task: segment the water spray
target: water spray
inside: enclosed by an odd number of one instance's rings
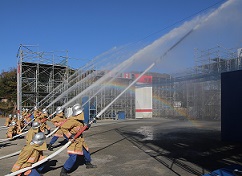
[[[156,65],[156,63],[160,61],[162,59],[173,49],[188,36],[192,33],[193,29],[187,33],[177,42],[171,47],[159,58],[154,61],[150,66],[146,68],[146,70],[141,73],[134,81],[121,92],[118,96],[103,109],[101,110],[93,120],[89,122],[89,124],[84,126],[74,137],[72,140],[71,140],[58,150],[52,154],[42,160],[35,163],[32,166],[24,168],[12,173],[5,175],[8,176],[12,176],[20,174],[24,172],[40,165],[46,162],[54,157],[64,150],[80,135],[87,129],[89,125],[90,125],[106,111],[117,99],[121,96],[132,86],[146,73],[152,68]]]

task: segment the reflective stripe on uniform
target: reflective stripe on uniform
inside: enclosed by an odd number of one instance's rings
[[[67,153],[72,154],[83,155],[83,151],[80,152],[80,151],[67,150]]]
[[[59,137],[63,137],[63,135],[57,134],[56,134],[53,136]]]
[[[17,164],[14,164],[13,169],[15,170],[19,170],[21,166]]]
[[[35,157],[30,157],[27,162],[33,163],[35,161]]]

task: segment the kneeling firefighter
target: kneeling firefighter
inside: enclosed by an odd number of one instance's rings
[[[11,171],[12,172],[14,172],[21,169],[26,167],[30,167],[33,164],[45,158],[43,155],[43,151],[46,150],[47,150],[46,141],[45,143],[46,138],[44,133],[42,132],[38,132],[40,133],[35,134],[30,144],[23,147],[17,161],[14,165]],[[43,170],[44,166],[45,165],[42,165],[38,167],[27,171],[23,174],[25,175],[32,176],[40,176],[39,172]]]

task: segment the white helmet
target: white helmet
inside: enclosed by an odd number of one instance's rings
[[[36,133],[32,139],[32,141],[34,144],[41,145],[45,142],[46,138],[45,134],[42,132],[38,132],[40,133]]]
[[[34,110],[37,110],[38,109],[37,106],[34,106]]]
[[[45,113],[43,114],[47,113],[47,109],[44,108],[42,111],[42,113]]]
[[[16,124],[15,120],[14,122],[13,120],[11,123],[11,126],[15,126]]]
[[[12,118],[12,114],[9,114],[9,118]]]
[[[75,116],[81,114],[83,111],[82,106],[79,104],[75,104],[72,108],[72,113],[73,111],[72,116]]]
[[[32,128],[35,129],[39,128],[40,127],[40,123],[36,121],[35,120],[32,124]]]
[[[63,108],[60,106],[59,105],[56,109],[56,114],[58,114],[62,112],[63,112]]]
[[[17,116],[18,115],[14,114],[13,118],[17,118]]]

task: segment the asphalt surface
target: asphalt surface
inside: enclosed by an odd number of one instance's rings
[[[84,132],[85,140],[89,147],[93,163],[98,167],[93,169],[88,169],[81,163],[69,174],[72,176],[160,176],[193,176],[206,174],[214,170],[234,164],[238,164],[242,165],[242,144],[234,143],[225,143],[220,140],[220,122],[216,121],[211,122],[199,121],[193,121],[182,119],[176,119],[157,118],[153,119],[107,120],[98,120],[89,130]],[[68,157],[66,149],[47,163],[45,171],[42,175],[47,176],[59,175],[62,167]],[[10,141],[0,142],[0,157],[20,150],[25,145],[25,138]],[[0,176],[9,173],[18,156],[14,156],[0,161]],[[63,143],[63,138],[59,138],[55,145],[54,151],[57,151]],[[5,138],[6,129],[0,131],[1,138]],[[5,119],[1,118],[0,125],[4,125]],[[43,154],[48,155],[54,152],[47,151]],[[47,143],[49,142],[51,138],[47,138]]]

